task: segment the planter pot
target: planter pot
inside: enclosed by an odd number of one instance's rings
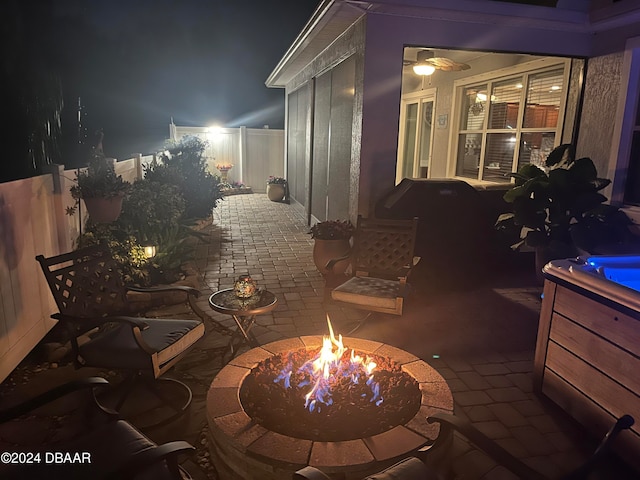
[[[82,198],[92,221],[96,223],[107,223],[115,221],[119,216],[121,211],[124,195],[117,195],[119,196],[108,197]]]
[[[219,170],[221,174],[221,183],[228,183],[228,173],[230,169],[231,168],[219,168]]]
[[[350,249],[350,243],[348,239],[330,240],[315,239],[314,243],[313,254],[314,263],[322,275],[326,276],[330,274],[343,275],[350,264],[350,259],[342,260],[336,263],[331,272],[327,271],[326,266],[327,262],[333,259],[341,257],[349,253]]]
[[[271,201],[278,202],[282,201],[285,195],[285,185],[281,184],[267,184],[267,188],[266,192],[268,197]]]

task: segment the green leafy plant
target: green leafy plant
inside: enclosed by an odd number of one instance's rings
[[[113,161],[107,159],[100,149],[94,149],[89,160],[87,169],[79,172],[76,177],[76,184],[71,187],[72,196],[76,199],[84,198],[105,197],[113,197],[119,195],[123,195],[129,192],[131,188],[131,184],[123,180],[121,176],[116,174]]]
[[[183,196],[177,186],[172,184],[162,184],[156,181],[148,179],[143,179],[134,182],[130,193],[123,203],[122,211],[117,221],[122,229],[131,233],[137,238],[140,243],[148,243],[159,245],[162,241],[166,231],[173,226],[182,223],[185,215],[186,204]]]
[[[353,234],[355,229],[353,225],[350,221],[332,220],[328,220],[319,222],[312,226],[309,232],[313,239],[329,240],[350,239]]]
[[[283,185],[287,183],[287,181],[285,178],[274,176],[269,176],[267,180],[267,184],[278,184]]]
[[[575,159],[575,151],[573,145],[565,144],[554,149],[545,161],[545,170],[531,164],[522,166],[517,173],[512,175],[515,179],[515,186],[505,193],[504,200],[512,205],[512,211],[499,216],[495,227],[503,229],[515,226],[521,229],[519,241],[511,247],[516,249],[524,245],[536,248],[541,247],[549,248],[564,255],[571,255],[575,253],[579,231],[588,232],[592,235],[609,230],[624,228],[631,222],[617,207],[606,204],[607,198],[600,192],[611,183],[608,179],[599,178],[593,161],[589,158]]]
[[[170,142],[164,152],[160,155],[160,159],[151,163],[145,172],[145,177],[158,183],[176,185],[183,196],[186,203],[186,216],[193,218],[200,218],[208,216],[216,206],[218,201],[222,199],[221,186],[219,177],[211,174],[207,170],[206,158],[204,154],[206,142],[195,136],[184,136],[177,142]]]
[[[148,260],[145,256],[144,249],[133,235],[123,230],[114,224],[90,224],[77,242],[84,247],[99,244],[106,244],[110,249],[114,259],[119,266],[122,277],[125,284],[144,286],[149,285],[151,279],[148,266]]]
[[[124,196],[131,191],[131,184],[123,180],[121,176],[116,174],[113,161],[106,158],[101,148],[94,148],[89,159],[87,168],[78,172],[75,179],[76,183],[70,189],[71,194],[75,201],[74,205],[66,209],[67,215],[72,215],[76,212],[80,199],[85,198],[112,198],[120,195]]]

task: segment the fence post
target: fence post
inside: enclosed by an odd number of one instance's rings
[[[52,176],[53,186],[53,194],[60,194],[62,191],[62,177],[64,173],[64,165],[54,164],[49,164],[46,168]]]
[[[143,178],[142,161],[142,154],[139,153],[135,155],[136,178],[137,180],[141,180]]]
[[[53,200],[53,216],[55,232],[53,232],[57,241],[60,252],[65,252],[71,250],[73,241],[70,237],[68,225],[68,219],[63,199],[63,190],[66,186],[64,165],[53,164],[48,166],[48,170],[52,176],[52,182],[53,190],[52,194]]]
[[[244,175],[244,171],[247,167],[246,162],[247,138],[247,130],[246,126],[240,126],[239,130],[240,134],[239,143],[239,160],[238,182],[245,183]]]

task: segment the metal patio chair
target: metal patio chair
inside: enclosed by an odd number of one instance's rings
[[[409,291],[407,280],[412,269],[419,259],[414,256],[418,219],[398,220],[366,219],[359,215],[354,236],[353,246],[350,253],[343,257],[330,260],[327,265],[328,271],[339,261],[350,257],[353,276],[348,280],[331,291],[331,298],[337,302],[370,312],[348,334],[354,333],[375,312],[397,315],[402,315],[405,299]]]
[[[506,469],[522,480],[549,480],[548,478],[515,457],[491,439],[478,430],[469,422],[453,415],[442,413],[437,413],[427,419],[429,423],[439,422],[441,426],[440,433],[434,444],[418,451],[414,456],[406,458],[379,473],[369,476],[364,480],[443,480],[450,477],[446,467],[438,468],[442,462],[434,466],[430,465],[429,458],[437,450],[446,450],[450,445],[451,435],[454,430],[459,432],[478,448]],[[622,431],[631,428],[635,420],[629,415],[622,415],[612,426],[603,438],[591,456],[578,468],[557,480],[586,480],[608,450],[615,439]],[[327,480],[331,478],[317,468],[308,466],[296,472],[293,476],[294,480]]]
[[[108,248],[100,244],[49,258],[39,255],[35,257],[41,266],[59,311],[51,316],[62,323],[68,334],[76,367],[86,366],[119,370],[127,373],[121,385],[119,398],[115,398],[115,409],[120,410],[135,387],[144,386],[166,407],[172,411],[161,421],[156,421],[148,426],[163,424],[183,414],[191,403],[192,394],[188,386],[179,381],[160,377],[183,357],[205,333],[204,323],[200,320],[144,318],[133,316],[133,309],[127,297],[128,291],[153,293],[174,290],[183,291],[191,305],[192,299],[200,294],[197,289],[184,286],[145,288],[126,287]],[[160,387],[160,382],[166,387],[177,387],[177,395],[170,394]],[[84,343],[78,342],[78,337],[89,332],[90,340]]]
[[[196,450],[188,442],[176,441],[158,445],[126,421],[119,419],[118,414],[105,408],[97,401],[94,390],[109,384],[104,378],[92,377],[66,383],[28,400],[0,411],[0,423],[9,426],[13,422],[18,429],[31,429],[35,432],[29,436],[30,445],[6,444],[12,440],[6,439],[2,446],[3,451],[16,458],[13,462],[4,458],[0,466],[0,479],[15,480],[42,478],[87,479],[99,480],[103,479],[170,480],[191,479],[190,475],[178,465],[178,455]],[[50,417],[55,410],[58,419],[64,418],[68,421],[65,427],[60,426],[61,419],[56,421],[57,431],[53,432],[49,423],[37,423],[37,415]],[[36,430],[38,425],[47,430],[47,436],[52,438],[42,441]],[[77,398],[86,393],[90,400]],[[72,415],[60,415],[60,409]],[[74,424],[68,417],[77,417]],[[59,407],[52,406],[55,401]],[[47,409],[43,414],[42,407]]]

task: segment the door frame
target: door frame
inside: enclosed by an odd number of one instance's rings
[[[402,96],[400,108],[400,117],[398,139],[398,146],[396,168],[396,185],[402,180],[403,162],[405,146],[406,113],[408,105],[418,103],[417,119],[422,119],[422,106],[425,101],[433,101],[432,122],[432,127],[430,133],[430,149],[428,158],[427,173],[427,178],[430,178],[431,170],[432,153],[434,134],[434,123],[436,108],[437,88],[430,88],[410,93]],[[419,154],[422,141],[422,130],[419,121],[416,127],[416,136],[414,148],[415,155]],[[416,177],[420,167],[415,160],[414,155],[413,176]]]

